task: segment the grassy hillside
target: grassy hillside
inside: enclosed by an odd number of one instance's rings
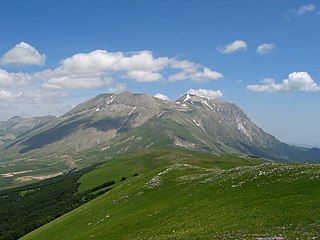
[[[164,149],[160,150],[147,150],[120,156],[117,158],[110,160],[96,168],[100,164],[95,164],[87,168],[65,174],[36,183],[31,184],[16,188],[8,189],[0,192],[0,215],[3,216],[0,220],[0,239],[16,239],[52,220],[76,208],[102,194],[111,190],[111,189],[121,185],[133,178],[170,163],[177,163],[181,161],[199,164],[203,166],[222,167],[222,168],[243,165],[256,165],[261,163],[261,161],[243,156],[231,156],[215,157],[207,153],[194,152],[183,149]],[[95,159],[88,160],[94,162],[98,159],[103,159],[103,155],[94,154]]]
[[[188,151],[190,150],[176,148],[176,149],[147,150],[136,153],[126,154],[111,160],[102,165],[93,171],[90,172],[81,177],[79,181],[81,184],[79,190],[82,192],[108,181],[113,180],[119,180],[124,177],[129,179],[135,175],[140,175],[158,167],[166,164],[170,162],[177,163],[182,163],[195,164],[202,167],[226,169],[238,166],[250,166],[259,164],[263,162],[263,160],[255,159],[243,155],[232,155],[214,156],[210,154],[202,152]]]
[[[314,164],[289,164],[267,163],[261,164],[260,160],[232,156],[209,158],[198,157],[190,158],[182,157],[157,168],[126,180],[112,190],[84,205],[27,235],[21,239],[162,239],[254,239],[258,237],[283,236],[287,239],[312,239],[320,230],[320,165]],[[95,177],[110,179],[109,174],[122,176],[125,172],[112,171],[110,166],[105,165],[81,178],[82,191],[89,187]],[[127,175],[134,173],[138,168],[133,167],[132,172],[128,166]],[[104,169],[111,171],[104,176]],[[248,164],[252,166],[241,166]]]

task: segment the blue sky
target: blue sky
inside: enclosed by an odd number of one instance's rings
[[[30,116],[51,114],[60,115],[75,105],[88,98],[104,92],[118,92],[126,90],[153,95],[161,93],[173,100],[189,90],[206,89],[200,93],[210,97],[218,97],[224,101],[233,102],[240,106],[256,124],[283,141],[290,143],[320,146],[320,107],[320,73],[319,69],[320,57],[320,3],[316,1],[235,1],[63,1],[28,1],[2,0],[0,6],[0,120],[4,120],[15,115]]]

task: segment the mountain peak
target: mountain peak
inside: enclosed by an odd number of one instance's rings
[[[146,94],[135,93],[128,91],[116,94],[100,94],[80,104],[65,114],[60,117],[64,118],[71,115],[88,112],[100,112],[101,109],[106,109],[113,108],[117,106],[128,107],[128,108],[141,107],[152,110],[158,108],[158,104],[156,100],[152,97]]]
[[[217,101],[217,99],[210,98],[194,93],[193,93],[188,92],[184,94],[177,99],[176,102],[202,102],[206,100],[212,100]]]

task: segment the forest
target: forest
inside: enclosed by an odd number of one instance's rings
[[[12,240],[17,239],[31,231],[76,208],[85,203],[110,190],[115,181],[108,181],[85,192],[79,193],[78,190],[80,184],[78,181],[82,175],[95,169],[100,164],[98,163],[77,171],[75,171],[36,183],[12,189],[5,190],[0,192],[0,240]]]

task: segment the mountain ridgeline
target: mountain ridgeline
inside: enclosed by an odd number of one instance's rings
[[[31,118],[25,118],[17,116],[10,118],[9,120],[0,122],[0,145],[15,139],[22,136],[43,126],[56,119],[56,117],[54,116],[35,117]]]
[[[236,105],[215,99],[211,99],[189,94],[185,94],[175,101],[167,101],[144,94],[137,94],[129,92],[118,94],[101,94],[82,103],[58,118],[52,118],[43,124],[14,137],[6,144],[2,145],[3,154],[27,156],[34,153],[38,156],[62,153],[76,153],[94,149],[105,152],[105,156],[113,156],[124,153],[147,149],[154,149],[166,147],[179,147],[207,152],[218,155],[226,153],[244,153],[249,155],[281,161],[320,162],[320,149],[310,149],[293,146],[283,143],[254,124],[244,112]]]

